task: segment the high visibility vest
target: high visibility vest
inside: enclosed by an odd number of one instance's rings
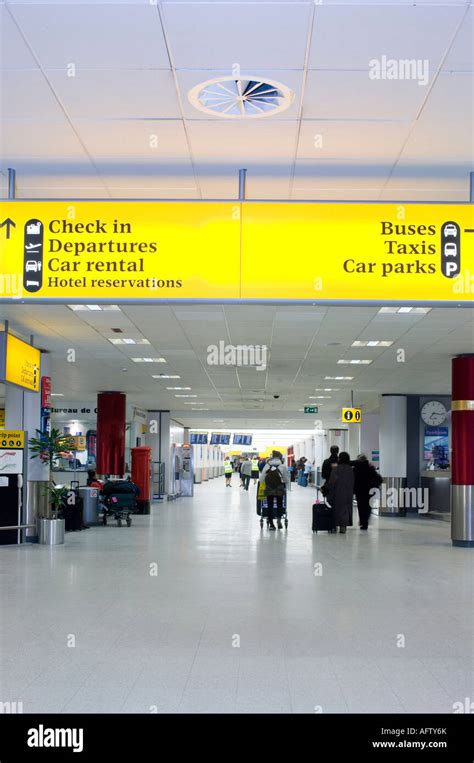
[[[232,474],[233,470],[233,467],[231,462],[229,461],[224,461],[224,470],[225,474]]]
[[[252,471],[258,471],[258,459],[252,459]]]

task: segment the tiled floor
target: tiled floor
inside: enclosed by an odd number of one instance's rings
[[[261,532],[255,512],[255,490],[226,489],[223,477],[196,487],[196,496],[154,506],[150,516],[134,516],[132,528],[102,527],[68,535],[64,547],[0,547],[0,640],[1,646],[0,701],[23,702],[24,712],[328,712],[452,712],[453,703],[474,697],[473,657],[474,551],[450,547],[448,523],[417,519],[374,519],[367,534],[353,526],[345,536],[310,533],[313,489],[294,487],[289,500],[290,525],[287,532]],[[157,575],[150,574],[152,564],[157,563]]]

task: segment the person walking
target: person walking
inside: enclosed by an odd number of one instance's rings
[[[289,484],[289,476],[287,468],[284,464],[282,454],[278,451],[274,450],[271,457],[260,474],[259,481],[265,484],[265,495],[267,499],[267,513],[268,529],[271,531],[277,530],[274,524],[274,519],[276,515],[278,530],[283,528],[281,518],[284,512],[284,502],[285,492]]]
[[[332,468],[327,486],[328,490],[327,499],[333,511],[334,521],[334,525],[340,527],[340,533],[345,533],[347,525],[352,525],[352,508],[354,489],[354,471],[351,465],[350,457],[347,452],[341,452],[338,457],[337,467]]]
[[[224,463],[224,471],[226,482],[226,488],[227,486],[231,487],[231,481],[233,470],[233,466],[231,461],[229,458],[225,458]]]
[[[361,530],[367,530],[371,513],[370,498],[370,491],[374,488],[378,488],[382,482],[382,478],[364,454],[359,454],[356,460],[351,462],[354,472],[354,493],[356,497],[359,517],[359,525]]]
[[[259,471],[259,462],[258,455],[256,455],[252,458],[251,465],[251,476],[255,483],[258,480],[260,472]]]
[[[330,446],[330,456],[326,459],[323,462],[321,470],[321,476],[323,480],[327,483],[330,477],[332,472],[333,464],[337,464],[338,460],[339,446]]]
[[[252,475],[252,464],[250,460],[246,457],[242,463],[240,471],[242,483],[245,490],[248,491],[251,477]]]

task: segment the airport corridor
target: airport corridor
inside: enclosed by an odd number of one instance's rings
[[[221,477],[195,487],[195,496],[153,505],[151,516],[134,516],[131,528],[110,525],[67,534],[65,545],[53,547],[27,544],[3,547],[0,563],[3,603],[8,602],[8,617],[2,617],[0,639],[4,645],[0,676],[4,698],[23,703],[23,712],[106,713],[284,712],[323,713],[452,713],[454,705],[474,696],[472,627],[473,565],[471,549],[452,549],[447,521],[373,517],[368,533],[360,532],[354,509],[354,526],[344,535],[311,532],[311,507],[316,491],[294,485],[289,496],[289,530],[261,531],[255,509],[255,484],[245,493],[235,473],[231,490]]]

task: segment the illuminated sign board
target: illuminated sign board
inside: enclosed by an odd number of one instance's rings
[[[346,423],[361,423],[362,419],[362,412],[360,408],[342,408],[342,421]]]
[[[0,380],[20,387],[29,391],[38,392],[40,389],[40,375],[41,355],[40,350],[21,340],[15,336],[7,332],[0,332]]]
[[[474,204],[263,202],[204,202],[8,201],[0,203],[0,215],[13,224],[0,226],[0,301],[120,302],[124,300],[152,302],[163,300],[273,300],[310,301],[324,304],[345,303],[412,303],[471,304],[474,291]],[[285,267],[297,257],[304,267]]]

